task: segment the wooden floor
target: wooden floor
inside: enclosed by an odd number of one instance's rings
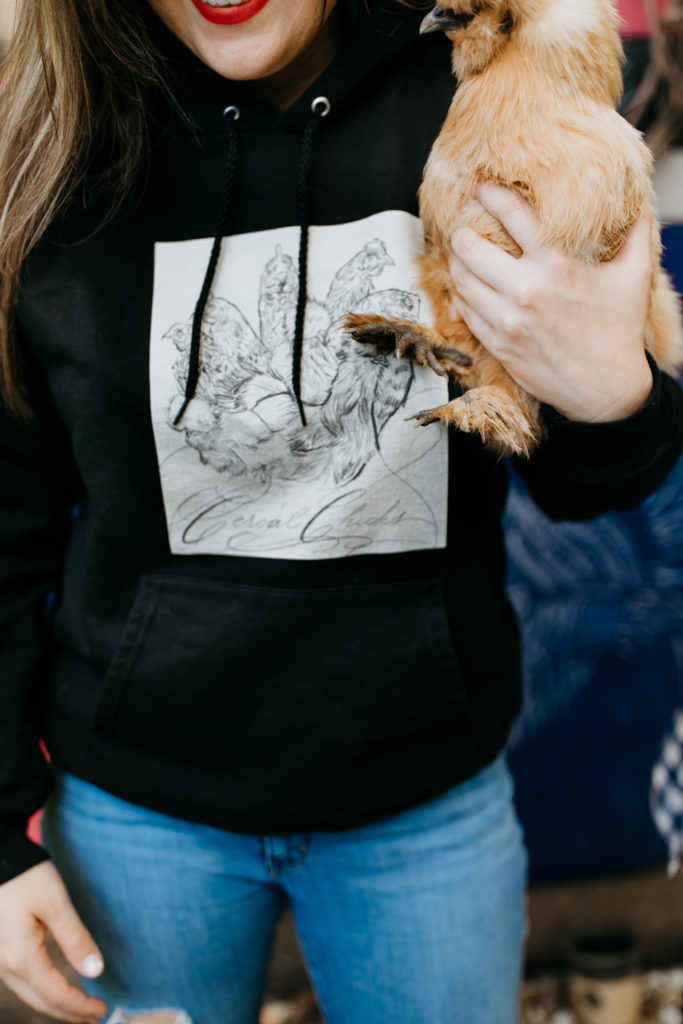
[[[683,963],[683,878],[669,881],[663,868],[654,872],[621,878],[538,887],[531,891],[529,900],[530,934],[528,944],[528,973],[534,975],[553,969],[555,962],[554,949],[557,935],[571,927],[597,921],[616,920],[631,925],[640,934],[647,965],[661,967]],[[270,971],[268,993],[276,998],[288,998],[302,991],[307,985],[305,970],[299,956],[291,916],[286,914],[279,928]],[[0,986],[0,1024],[48,1024],[49,1019],[26,1008]]]

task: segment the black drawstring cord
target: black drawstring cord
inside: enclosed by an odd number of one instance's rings
[[[183,405],[173,421],[174,426],[178,425],[196,392],[200,371],[200,354],[202,322],[220,253],[222,240],[226,229],[228,208],[236,174],[238,147],[238,139],[237,122],[240,116],[240,110],[235,106],[229,106],[223,111],[223,115],[228,121],[228,152],[217,228],[201,291],[196,306],[193,319],[188,371]]]
[[[307,425],[301,393],[302,357],[305,313],[307,300],[307,275],[310,204],[310,179],[312,139],[321,119],[330,112],[330,104],[328,98],[320,96],[314,99],[311,105],[311,114],[302,137],[298,187],[298,209],[300,233],[297,304],[293,345],[292,385],[302,424]]]

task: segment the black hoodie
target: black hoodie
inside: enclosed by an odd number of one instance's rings
[[[54,764],[126,799],[177,816],[240,832],[279,833],[353,828],[426,800],[480,770],[500,752],[520,703],[520,656],[516,623],[504,591],[504,553],[500,519],[507,490],[505,464],[474,438],[436,426],[415,430],[404,417],[447,398],[443,380],[408,363],[374,356],[342,335],[338,318],[350,308],[429,318],[427,302],[414,283],[413,255],[421,240],[416,195],[422,168],[454,91],[445,38],[418,38],[416,15],[405,12],[392,28],[350,33],[338,58],[287,112],[278,115],[246,90],[214,74],[162,32],[181,101],[195,127],[168,109],[134,199],[104,228],[100,208],[74,205],[49,231],[25,267],[16,320],[35,417],[29,425],[0,419],[0,819],[0,882],[45,856],[23,836],[27,816],[46,800],[51,779],[38,743],[43,736]],[[547,408],[548,438],[530,461],[519,466],[537,502],[553,517],[584,518],[637,504],[661,482],[682,449],[683,401],[676,382],[657,372],[647,406],[625,422],[575,425]],[[221,212],[227,216],[226,234],[202,324],[197,391],[178,424],[190,359],[191,323]],[[301,188],[310,195],[307,307],[301,385],[304,426],[293,388],[293,339],[299,288]],[[328,99],[331,112],[317,124],[302,169],[302,139],[319,95]],[[223,199],[226,161],[236,159],[235,181]],[[222,114],[231,104],[240,108],[237,123]]]

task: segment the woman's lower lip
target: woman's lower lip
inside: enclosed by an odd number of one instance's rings
[[[213,6],[200,0],[192,0],[195,7],[207,20],[215,24],[224,25],[232,25],[244,22],[258,14],[267,4],[269,0],[248,0],[240,5],[226,6]]]

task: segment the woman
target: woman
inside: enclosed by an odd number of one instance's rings
[[[525,859],[501,751],[520,699],[518,633],[503,588],[504,559],[499,519],[506,491],[505,468],[471,436],[407,429],[403,418],[444,396],[440,377],[355,347],[337,326],[347,309],[426,315],[411,275],[420,237],[415,195],[423,164],[453,92],[445,39],[419,37],[415,12],[313,0],[231,3],[43,0],[24,6],[2,96],[3,302],[14,314],[4,347],[2,571],[2,802],[0,975],[27,1003],[68,1021],[98,1020],[110,1008],[185,1010],[197,1024],[256,1021],[270,939],[284,899],[289,900],[325,1017],[330,1022],[513,1022],[521,962]],[[614,264],[587,269],[539,245],[532,211],[507,191],[488,186],[480,198],[519,242],[525,255],[513,263],[471,233],[455,237],[453,266],[468,323],[527,389],[545,402],[548,439],[521,471],[536,499],[552,517],[583,518],[636,504],[664,479],[681,449],[683,405],[678,387],[644,357],[643,336],[648,289],[648,224],[638,224]],[[47,928],[85,979],[88,996],[78,993],[52,968],[42,943]],[[25,820],[49,795],[44,834],[53,859],[24,837]],[[53,759],[49,772],[39,750],[42,735]]]

